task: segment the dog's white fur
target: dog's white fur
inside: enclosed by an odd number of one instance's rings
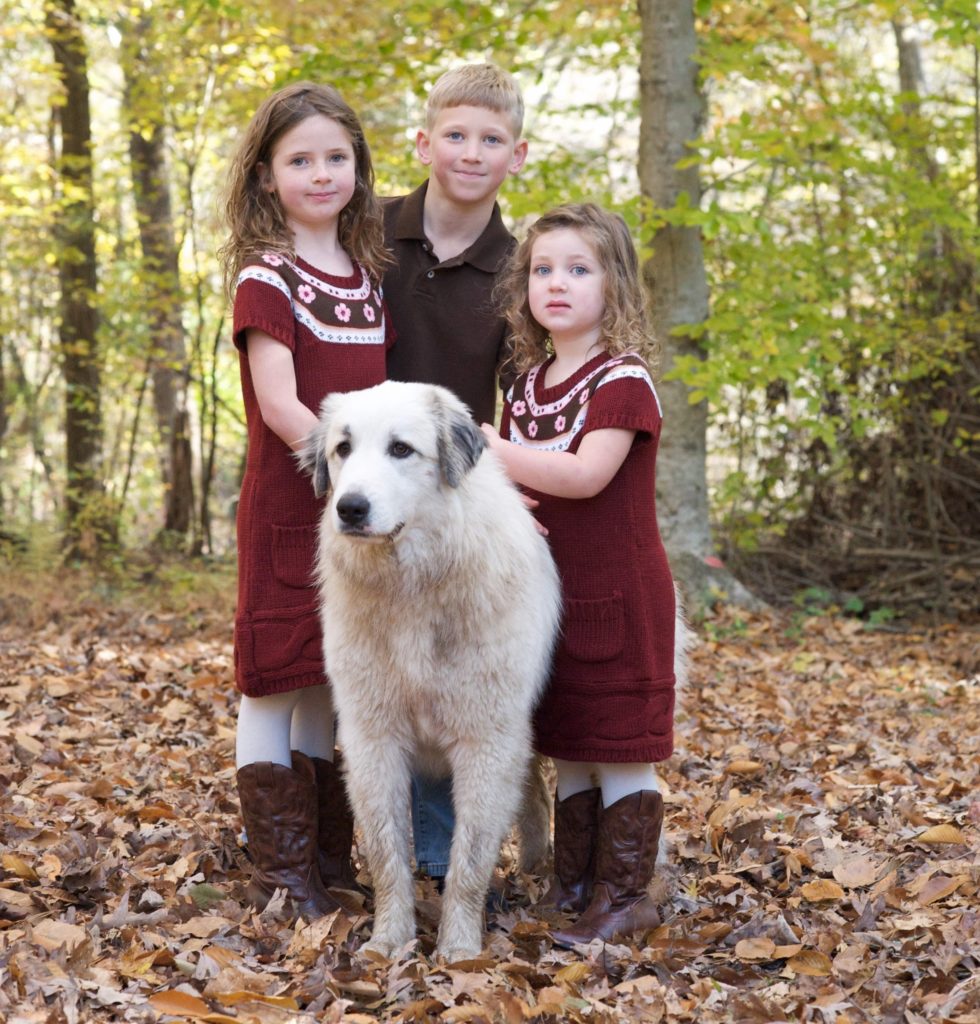
[[[547,544],[495,459],[482,454],[485,442],[464,405],[447,390],[429,385],[388,382],[363,391],[329,396],[323,403],[319,424],[300,456],[318,491],[330,493],[321,522],[318,561],[326,667],[331,680],[347,767],[347,786],[375,888],[375,926],[367,947],[388,956],[415,939],[414,892],[409,849],[409,780],[413,769],[452,774],[456,820],[438,940],[438,954],[450,961],[476,956],[481,950],[484,899],[502,841],[518,809],[531,755],[530,714],[547,678],[560,612],[559,582]]]

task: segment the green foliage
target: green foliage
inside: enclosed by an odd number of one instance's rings
[[[965,498],[952,486],[954,476],[976,474],[976,439],[964,410],[979,383],[975,375],[956,386],[957,371],[976,362],[978,312],[974,276],[980,249],[977,230],[977,170],[970,140],[976,128],[969,79],[978,34],[974,4],[816,4],[806,8],[752,2],[704,7],[700,63],[712,109],[699,151],[705,195],[699,210],[686,203],[659,214],[667,221],[702,228],[711,287],[711,316],[684,332],[701,340],[708,359],[678,358],[671,373],[691,386],[690,401],[709,401],[713,452],[731,467],[715,486],[714,504],[729,543],[751,548],[756,533],[805,522],[813,542],[815,517],[860,519],[871,537],[897,537],[906,525],[929,530],[921,511],[931,499],[944,506],[955,531],[967,531]],[[891,18],[915,17],[933,91],[909,96],[899,91]],[[902,493],[894,474],[913,476],[924,461],[936,471]],[[955,469],[943,453],[958,448],[962,462]],[[924,423],[930,433],[914,445],[909,439]]]
[[[237,368],[214,254],[222,236],[220,201],[226,163],[248,117],[271,88],[303,76],[334,82],[361,114],[375,158],[380,193],[404,192],[424,177],[413,150],[426,93],[441,72],[463,61],[492,59],[516,72],[527,98],[528,165],[500,194],[505,215],[517,230],[556,202],[589,198],[620,209],[640,238],[662,223],[699,229],[712,291],[710,318],[675,331],[698,342],[707,358],[678,358],[669,373],[687,383],[691,402],[708,402],[711,504],[723,546],[749,552],[774,536],[822,551],[831,544],[917,544],[962,532],[969,504],[951,480],[976,478],[980,427],[970,412],[977,404],[977,175],[971,74],[980,37],[974,0],[850,3],[696,2],[702,79],[709,103],[702,136],[681,163],[698,162],[704,194],[698,203],[684,193],[670,211],[646,208],[636,187],[638,15],[634,0],[470,3],[465,0],[377,0],[341,5],[298,0],[278,5],[245,0],[78,2],[90,54],[98,221],[100,348],[104,353],[105,489],[126,546],[150,543],[159,525],[162,489],[147,377],[151,315],[131,192],[127,132],[165,126],[174,223],[181,259],[181,314],[189,342],[198,459],[204,464],[212,429],[217,452],[212,483],[214,550],[229,548],[244,441]],[[0,243],[0,521],[8,526],[55,521],[64,501],[63,390],[56,345],[58,283],[51,240],[66,210],[57,197],[49,147],[50,111],[59,94],[47,41],[33,29],[44,21],[41,0],[0,0],[0,214],[5,228]],[[900,91],[892,20],[916,24],[928,88]],[[132,97],[132,123],[123,115],[121,63],[134,39],[150,69]]]

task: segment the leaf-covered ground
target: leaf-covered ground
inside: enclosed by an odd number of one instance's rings
[[[665,923],[637,946],[595,946],[582,955],[553,948],[529,901],[541,880],[510,874],[512,909],[494,919],[481,960],[447,967],[430,959],[438,898],[428,883],[419,885],[420,946],[394,965],[355,956],[369,919],[359,906],[307,926],[286,926],[272,911],[258,916],[242,901],[246,862],[240,847],[233,760],[234,710],[229,627],[217,616],[106,611],[95,604],[68,616],[55,610],[27,628],[10,613],[0,628],[0,1014],[7,1022],[142,1021],[446,1021],[909,1022],[974,1022],[980,1019],[980,837],[978,632],[966,626],[878,633],[844,618],[720,613],[702,624],[678,727],[677,755],[663,767],[672,868],[663,879]]]

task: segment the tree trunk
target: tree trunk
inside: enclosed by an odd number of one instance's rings
[[[143,43],[150,25],[144,20],[126,31],[123,40],[123,66],[125,77],[125,109],[128,122],[131,171],[141,243],[145,308],[148,322],[154,405],[159,440],[161,473],[165,490],[164,525],[157,541],[167,546],[187,546],[195,523],[192,454],[187,399],[189,369],[182,315],[182,300],[164,140],[163,115],[157,100],[158,77],[149,63]]]
[[[642,193],[659,210],[671,209],[685,192],[691,208],[697,209],[701,196],[698,165],[677,166],[692,155],[691,144],[697,139],[704,118],[704,103],[698,81],[693,0],[637,0],[641,22],[639,179]],[[707,402],[689,403],[689,388],[677,379],[658,384],[664,410],[664,430],[658,457],[658,517],[671,562],[689,603],[698,607],[722,594],[741,604],[757,603],[715,557],[710,528],[706,472]],[[654,332],[665,342],[665,373],[680,354],[705,358],[698,341],[671,333],[680,325],[700,325],[707,317],[709,300],[700,229],[665,223],[653,236],[653,253],[644,266],[644,278],[650,296]]]
[[[116,539],[117,528],[108,511],[102,477],[103,424],[101,406],[101,360],[97,342],[95,218],[91,150],[91,128],[86,46],[75,13],[74,0],[48,0],[45,6],[46,25],[64,93],[55,113],[61,128],[61,151],[55,161],[61,196],[56,237],[60,292],[60,340],[66,396],[66,541],[71,556],[95,559],[103,548]]]

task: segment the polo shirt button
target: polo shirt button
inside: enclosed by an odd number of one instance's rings
[[[435,271],[431,270],[427,272],[427,278],[432,279],[434,276],[434,272]]]

